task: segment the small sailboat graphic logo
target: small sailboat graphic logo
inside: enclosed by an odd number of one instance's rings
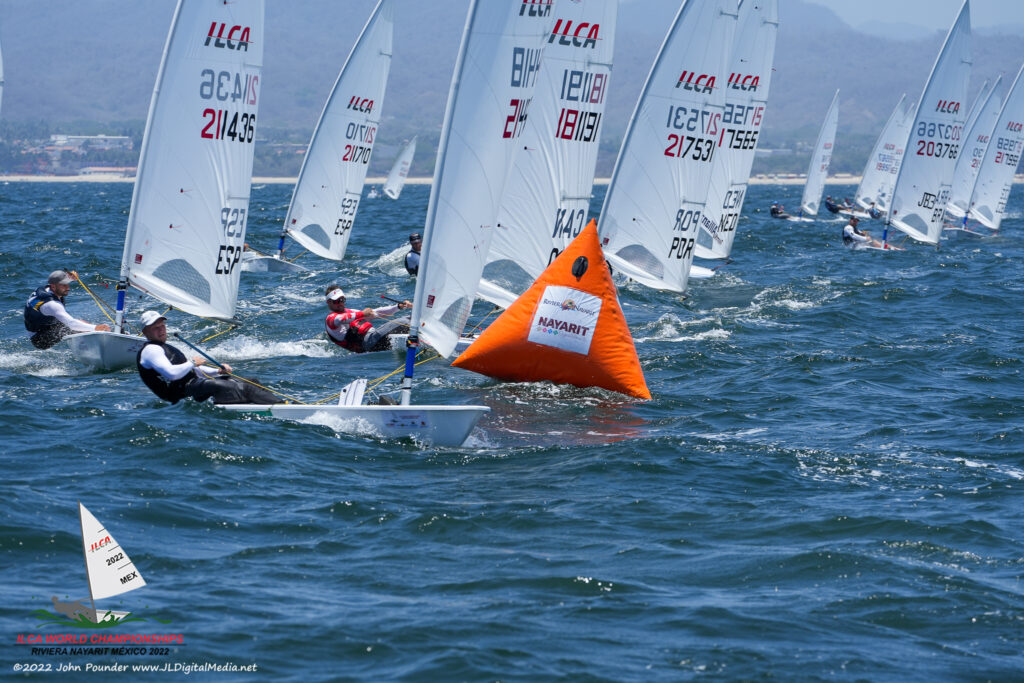
[[[145,586],[146,582],[125,551],[116,541],[111,533],[79,502],[79,510],[86,572],[90,594],[88,607],[82,600],[71,602],[61,602],[55,595],[51,599],[55,611],[84,626],[95,625],[114,625],[127,617],[129,613],[97,608],[96,601],[120,595]]]

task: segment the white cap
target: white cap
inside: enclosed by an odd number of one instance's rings
[[[331,301],[336,301],[346,297],[341,287],[337,289],[333,290],[327,295],[327,299]]]
[[[48,278],[48,284],[53,284],[70,285],[74,280],[65,270],[56,270],[51,273]]]
[[[140,318],[143,328],[150,326],[161,320],[166,320],[166,317],[153,310],[147,310],[141,314]]]

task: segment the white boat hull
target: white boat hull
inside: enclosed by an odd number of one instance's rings
[[[716,271],[712,269],[697,265],[691,264],[689,279],[709,279],[713,277]]]
[[[990,237],[995,233],[989,232],[984,233],[961,227],[945,227],[941,235],[948,240],[969,239],[980,239]]]
[[[385,438],[412,437],[420,441],[438,446],[462,446],[479,419],[491,409],[486,406],[411,405],[407,406],[381,405],[310,405],[276,404],[272,405],[236,404],[218,406],[229,411],[255,414],[299,421],[310,420],[326,423],[345,432],[374,432]]]
[[[308,270],[301,266],[275,256],[265,256],[255,255],[251,256],[245,255],[240,262],[241,269],[246,272],[304,272]]]
[[[111,371],[135,366],[138,352],[146,343],[146,339],[142,337],[110,332],[85,332],[68,336],[63,340],[71,350],[77,360],[93,369],[101,371]]]

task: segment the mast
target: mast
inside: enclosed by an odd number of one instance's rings
[[[438,196],[443,176],[453,113],[461,82],[465,59],[469,43],[469,36],[476,18],[478,0],[471,0],[451,83],[439,144],[434,177],[432,183],[425,224],[413,306],[410,319],[410,331],[407,340],[405,368],[401,388],[401,405],[409,405],[411,401],[412,380],[414,372],[415,358],[419,345],[419,330],[422,317],[423,299],[427,273],[429,268],[432,235],[438,208]]]

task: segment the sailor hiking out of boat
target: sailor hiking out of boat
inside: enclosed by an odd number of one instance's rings
[[[878,220],[882,218],[883,212],[877,207],[875,202],[871,202],[869,207],[867,210],[868,215],[873,219]]]
[[[74,271],[56,270],[49,275],[47,285],[38,288],[27,300],[24,311],[24,322],[27,331],[32,334],[30,341],[38,349],[49,349],[67,336],[76,332],[109,331],[110,327],[105,324],[95,325],[72,317],[65,309],[64,302],[73,281],[78,279],[78,274]]]
[[[329,312],[325,321],[328,338],[337,345],[356,353],[383,351],[391,349],[388,334],[408,334],[410,321],[407,317],[389,321],[378,328],[374,327],[370,321],[380,317],[392,315],[400,309],[409,309],[413,305],[407,300],[394,305],[374,309],[370,308],[359,310],[346,308],[346,297],[340,286],[333,284],[326,289],[326,299]]]
[[[859,221],[858,217],[851,217],[848,223],[844,226],[842,234],[842,240],[844,245],[852,249],[862,248],[867,246],[882,247],[881,243],[871,238],[869,234],[857,228]]]
[[[417,275],[420,259],[420,255],[422,244],[422,238],[420,233],[413,233],[408,237],[411,247],[410,251],[406,254],[404,263],[407,271],[410,275]]]
[[[143,312],[140,318],[143,335],[148,341],[137,354],[137,366],[139,374],[146,386],[162,399],[174,404],[186,397],[201,402],[212,397],[215,404],[272,404],[281,402],[272,392],[238,378],[228,376],[233,370],[228,364],[222,364],[219,368],[205,367],[203,357],[197,356],[190,360],[178,349],[167,344],[166,317],[152,310]]]

